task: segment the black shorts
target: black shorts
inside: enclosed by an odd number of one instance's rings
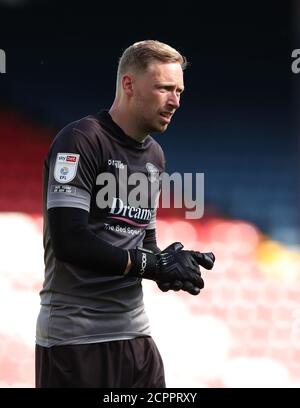
[[[82,387],[113,388],[165,388],[164,369],[162,359],[156,345],[152,338],[143,336],[128,340],[113,341],[79,345],[54,346],[49,348],[43,347],[36,345],[36,354],[35,358],[36,374],[36,388],[53,387]]]

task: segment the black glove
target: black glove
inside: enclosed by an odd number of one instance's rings
[[[204,288],[204,282],[202,288],[195,286],[192,282],[188,281],[182,281],[176,280],[172,282],[157,282],[159,289],[165,292],[169,290],[175,290],[173,291],[183,290],[188,292],[193,295],[196,295],[200,293],[200,289]],[[215,257],[213,253],[201,253],[197,251],[188,251],[192,253],[198,264],[208,269],[212,269],[213,265],[214,265]],[[177,251],[183,248],[182,244],[178,243],[174,243],[169,246],[161,252],[172,251],[170,250]]]
[[[138,248],[129,250],[132,264],[132,266],[128,274],[148,279],[154,280],[161,283],[168,282],[173,282],[177,280],[182,282],[189,281],[200,289],[205,285],[201,277],[198,261],[203,258],[200,253],[193,251],[186,251],[181,249],[183,246],[179,243],[174,243],[171,249],[166,248],[166,250],[158,254],[142,248]],[[213,264],[212,260],[210,258],[211,268]]]

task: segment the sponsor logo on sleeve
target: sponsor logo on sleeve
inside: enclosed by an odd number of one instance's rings
[[[77,161],[77,157],[73,155],[70,155],[66,157],[66,162],[70,162],[75,163]]]
[[[67,183],[71,181],[75,178],[77,171],[80,156],[79,154],[65,153],[58,153],[55,165],[54,172],[54,177],[57,182],[62,183]]]
[[[51,185],[51,190],[49,190],[53,193],[67,193],[72,194],[76,193],[76,187],[67,185]]]

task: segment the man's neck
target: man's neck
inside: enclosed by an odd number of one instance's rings
[[[114,122],[123,130],[126,135],[139,142],[142,143],[148,135],[149,134],[144,134],[137,129],[134,119],[131,120],[127,110],[126,111],[122,109],[114,103],[110,109],[109,112]]]

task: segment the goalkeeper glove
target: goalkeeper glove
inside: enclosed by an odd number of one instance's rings
[[[158,288],[164,292],[171,290],[175,290],[173,291],[183,290],[188,292],[193,295],[197,295],[204,286],[202,287],[195,286],[192,282],[188,281],[182,281],[176,280],[172,282],[157,282]],[[201,253],[197,251],[190,251],[193,255],[199,264],[207,269],[212,269],[213,265],[214,265],[215,257],[213,253]],[[161,252],[171,251],[169,250],[177,251],[183,248],[182,244],[178,243],[174,243],[169,246]]]
[[[203,287],[201,288],[192,284],[192,282],[188,281],[181,281],[177,280],[172,282],[157,282],[157,285],[161,291],[166,292],[169,290],[177,291],[181,289],[188,292],[192,295],[198,295]],[[207,253],[203,253],[196,251],[190,251],[193,255],[197,261],[199,265],[203,266],[207,269],[212,269],[215,259],[215,255],[211,252]],[[173,251],[177,251],[184,247],[180,244],[175,242],[175,243],[170,245],[165,249],[162,252],[173,250]]]
[[[204,283],[200,273],[199,262],[208,262],[208,260],[203,261],[203,254],[195,251],[188,251],[182,250],[183,246],[179,243],[175,243],[159,254],[155,254],[151,251],[142,248],[138,248],[129,250],[132,266],[128,274],[156,281],[161,283],[179,281],[183,282],[188,281],[194,285],[201,289],[204,285]],[[213,266],[213,261],[209,257],[209,265]]]

